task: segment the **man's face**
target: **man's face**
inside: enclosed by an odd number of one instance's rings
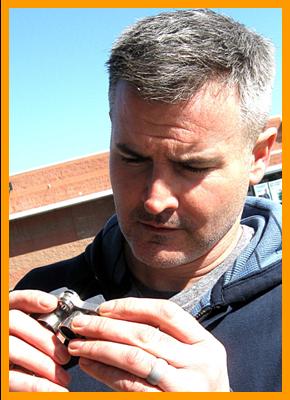
[[[238,223],[249,182],[250,157],[246,157],[245,142],[241,134],[238,103],[235,93],[220,91],[214,86],[202,92],[186,103],[171,105],[159,102],[146,102],[139,97],[136,91],[125,82],[118,82],[114,106],[111,114],[112,126],[110,165],[111,180],[119,223],[134,256],[140,261],[154,268],[165,268],[188,264],[207,254]]]

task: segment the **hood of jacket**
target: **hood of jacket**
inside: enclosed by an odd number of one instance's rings
[[[235,261],[230,269],[221,277],[212,290],[205,294],[201,300],[192,311],[193,315],[198,315],[204,309],[208,307],[222,307],[228,305],[236,305],[247,302],[261,294],[282,283],[282,209],[280,204],[267,199],[255,197],[248,197],[245,204],[241,220],[242,224],[247,225],[253,228],[255,233],[252,239]]]

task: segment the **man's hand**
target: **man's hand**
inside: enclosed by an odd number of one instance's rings
[[[44,292],[33,290],[22,290],[10,292],[9,337],[9,362],[10,366],[9,379],[9,390],[15,392],[67,392],[66,387],[69,381],[69,375],[61,366],[69,361],[70,357],[65,346],[59,340],[56,335],[51,332],[34,319],[27,314],[32,313],[48,313],[55,309],[57,305],[57,298],[50,294]]]
[[[72,327],[75,333],[85,336],[87,340],[77,339],[70,341],[68,349],[72,356],[80,356],[80,365],[82,369],[95,378],[118,391],[147,392],[204,392],[229,391],[229,384],[227,371],[226,354],[224,347],[190,315],[175,304],[166,300],[127,298],[103,303],[99,309],[100,316],[86,316],[76,317],[73,321]],[[148,376],[152,376],[152,367],[155,382],[148,384]]]

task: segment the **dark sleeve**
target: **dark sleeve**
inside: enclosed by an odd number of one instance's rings
[[[87,263],[83,253],[78,256],[67,260],[58,262],[50,265],[33,269],[22,278],[17,284],[14,289],[16,290],[31,289],[36,289],[48,292],[62,287],[66,287],[75,290],[82,298],[84,293],[86,298],[97,291],[99,291],[99,283],[98,279],[94,274],[92,270]]]
[[[122,271],[115,274],[116,270],[116,266],[120,264],[119,260],[122,253],[122,238],[116,220],[112,218],[111,222],[107,224],[106,232],[103,230],[98,233],[91,244],[89,244],[83,253],[75,257],[46,266],[34,269],[24,276],[17,284],[14,289],[36,289],[48,292],[64,287],[76,291],[83,300],[93,297],[97,294],[101,294],[107,299],[120,297],[120,293],[125,290],[129,283],[124,264]],[[122,278],[116,280],[116,276]],[[103,256],[106,252],[107,257]]]

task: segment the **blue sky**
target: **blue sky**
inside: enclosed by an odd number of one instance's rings
[[[110,128],[107,97],[108,79],[105,65],[112,43],[123,29],[141,17],[172,9],[128,8],[86,8],[44,9],[16,8],[10,10],[10,133],[10,174],[16,173],[106,150],[109,148]],[[274,89],[272,114],[281,114],[281,97],[282,39],[281,35],[282,25],[282,11],[278,8],[222,8],[217,10],[236,19],[266,36],[274,42],[276,50],[277,75]]]

